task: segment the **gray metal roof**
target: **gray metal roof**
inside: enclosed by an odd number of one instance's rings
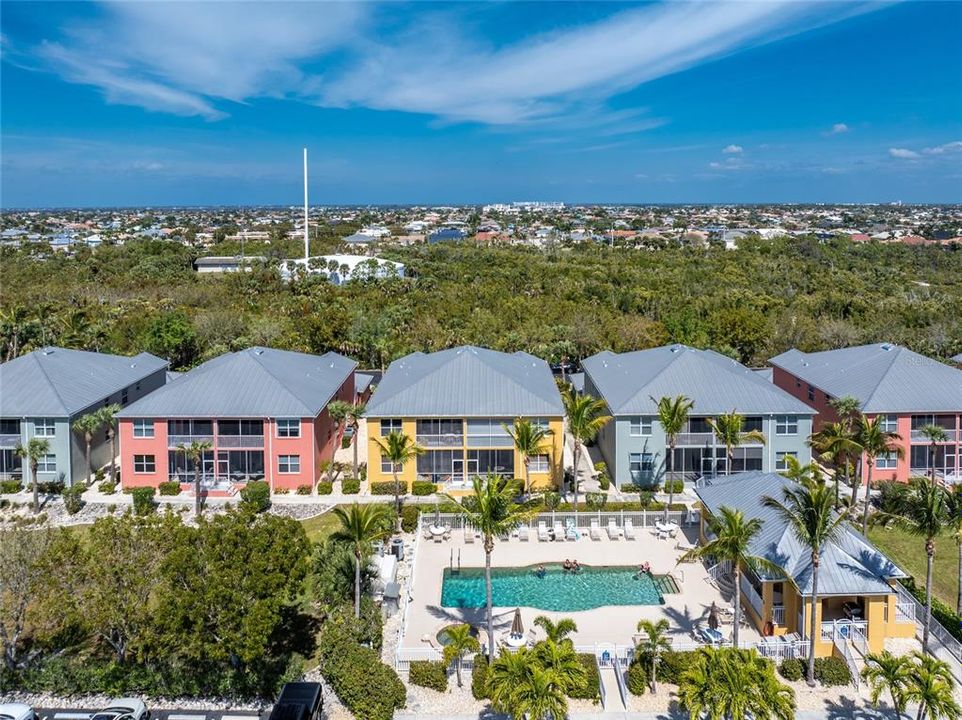
[[[359,373],[355,373],[355,393],[360,394],[366,392],[374,379],[372,375],[358,372]]]
[[[962,365],[962,353],[959,353],[959,354],[952,357],[951,360],[961,365]]]
[[[545,361],[524,352],[510,354],[472,346],[462,346],[429,354],[413,353],[391,363],[368,404],[368,417],[554,417],[563,415],[563,403],[550,369]]]
[[[583,369],[608,405],[613,415],[652,414],[656,412],[658,399],[665,396],[685,395],[694,402],[693,412],[697,414],[718,414],[735,410],[743,414],[785,413],[812,415],[812,409],[743,365],[712,350],[701,350],[678,344],[620,354],[605,351],[585,359],[582,364]]]
[[[887,343],[880,343],[806,354],[794,348],[773,358],[768,362],[835,397],[851,396],[858,400],[865,413],[890,412],[959,412],[962,408],[962,371],[899,346]]]
[[[568,380],[576,392],[580,393],[584,392],[584,385],[585,377],[583,371],[578,373],[572,373],[568,375]]]
[[[154,373],[167,367],[167,361],[147,353],[131,357],[53,347],[44,347],[0,365],[0,417],[70,417]]]
[[[172,383],[150,394],[118,413],[118,417],[257,417],[314,417],[322,411],[356,367],[355,362],[333,352],[321,356],[257,347],[219,356],[182,375]]]
[[[720,507],[724,506],[741,511],[746,517],[762,519],[762,529],[753,541],[750,553],[780,565],[803,595],[811,595],[811,552],[798,541],[793,531],[774,509],[762,505],[761,498],[769,496],[781,501],[783,488],[793,485],[792,481],[778,474],[754,471],[735,474],[715,479],[707,486],[695,490],[710,514],[718,515]],[[846,527],[839,538],[821,550],[819,578],[819,595],[886,594],[893,591],[885,579],[906,576],[904,572],[862,536]],[[778,580],[778,576],[761,574],[767,579]]]

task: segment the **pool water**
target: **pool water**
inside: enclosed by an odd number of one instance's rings
[[[582,566],[578,573],[565,572],[560,564],[545,565],[546,572],[540,577],[535,566],[492,569],[492,593],[494,606],[505,607],[523,606],[552,611],[579,611],[614,605],[658,605],[664,602],[663,593],[677,591],[677,587],[670,576],[652,576],[648,574],[638,574],[637,567],[623,566]],[[484,568],[463,568],[459,571],[446,568],[443,575],[441,607],[480,608],[485,606]]]

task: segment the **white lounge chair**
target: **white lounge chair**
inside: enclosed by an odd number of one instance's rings
[[[601,540],[601,533],[597,519],[592,519],[590,525],[590,536],[592,540]]]
[[[464,529],[464,544],[473,544],[475,539],[474,529],[466,526]]]
[[[544,521],[538,521],[538,537],[539,541],[549,541],[550,539],[547,526]]]
[[[556,521],[553,525],[554,539],[557,540],[565,540],[565,531],[560,521]]]
[[[610,540],[615,540],[619,539],[621,533],[614,519],[610,518],[607,527],[607,533]]]
[[[521,525],[518,530],[518,534],[519,540],[524,541],[529,541],[529,528],[525,525]]]
[[[624,535],[626,540],[632,540],[636,539],[636,536],[632,521],[630,518],[625,520],[624,529]]]

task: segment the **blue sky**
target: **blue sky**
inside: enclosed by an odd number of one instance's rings
[[[2,206],[297,204],[300,198],[301,146],[309,146],[313,203],[476,203],[530,199],[576,202],[962,202],[962,2],[829,3],[764,1],[760,2],[556,3],[312,3],[146,2],[98,3],[4,2],[2,17]]]

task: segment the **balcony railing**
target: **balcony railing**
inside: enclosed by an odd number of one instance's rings
[[[179,445],[189,445],[193,442],[208,442],[213,443],[214,437],[211,433],[204,435],[168,435],[168,448],[175,448]]]
[[[785,609],[784,605],[773,605],[772,612],[772,622],[776,625],[781,626],[785,626]]]
[[[217,435],[217,445],[221,448],[264,448],[264,435]]]
[[[763,613],[763,603],[762,599],[755,589],[743,573],[740,579],[740,585],[742,592],[749,601],[757,616],[761,617]]]
[[[896,605],[896,623],[915,623],[916,619],[914,603],[906,602],[899,600]]]
[[[0,448],[12,448],[18,446],[21,442],[21,434],[2,434],[0,437]]]
[[[702,433],[679,433],[676,437],[676,445],[680,446],[685,445],[694,445],[701,446],[711,444],[714,436],[713,432],[704,432]]]
[[[423,447],[433,448],[442,447],[463,447],[463,434],[450,433],[448,434],[416,434],[416,440],[417,444]]]
[[[921,429],[912,429],[910,438],[913,443],[919,443],[926,444],[931,442],[923,433]],[[954,429],[944,428],[946,438],[944,442],[949,443],[956,443],[959,439],[959,433]]]

